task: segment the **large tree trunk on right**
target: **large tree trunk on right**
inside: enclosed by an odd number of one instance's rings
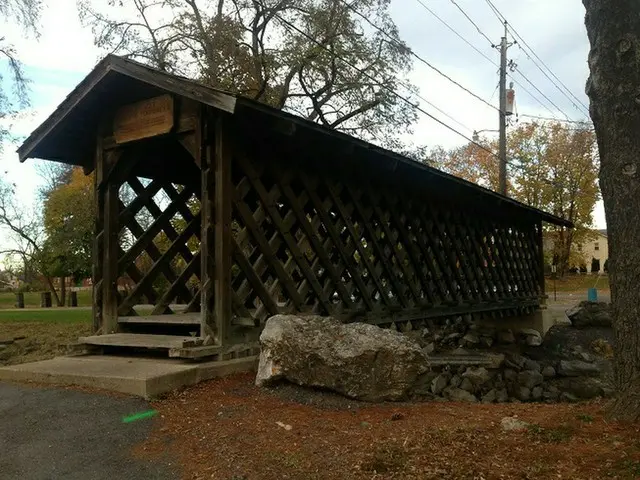
[[[601,163],[600,182],[604,202],[608,232],[613,323],[616,335],[615,363],[616,399],[609,410],[614,419],[640,420],[640,2],[636,0],[582,0],[586,10],[586,26],[591,46],[589,61],[591,75],[587,85],[587,92],[591,101],[590,111],[597,135]]]

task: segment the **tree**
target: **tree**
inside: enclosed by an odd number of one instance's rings
[[[348,3],[341,0],[220,0],[200,3],[196,0],[133,0],[129,2],[79,0],[80,14],[85,24],[91,25],[98,46],[145,62],[165,71],[195,78],[211,86],[243,95],[280,109],[285,109],[329,127],[338,129],[393,149],[402,147],[401,137],[417,119],[414,107],[394,94],[402,82],[405,96],[411,98],[416,89],[401,79],[411,68],[411,50],[399,39],[398,30],[388,13],[390,0],[354,0]],[[339,58],[359,68],[354,69]]]
[[[558,260],[558,274],[563,275],[569,266],[583,262],[577,248],[592,237],[593,210],[599,195],[597,182],[598,162],[594,132],[587,126],[567,127],[559,123],[530,123],[521,125],[509,132],[507,150],[508,164],[508,192],[511,197],[524,203],[555,214],[574,223],[575,228],[567,229],[562,227],[548,226],[546,234],[554,241],[554,253]],[[449,173],[494,190],[498,188],[498,158],[489,152],[498,150],[496,143],[482,139],[477,144],[471,143],[449,151],[438,149],[432,151],[432,159],[436,165]]]
[[[499,183],[499,172],[497,158],[489,153],[497,147],[497,142],[487,142],[481,139],[478,143],[472,143],[447,151],[438,146],[431,151],[431,163],[446,172],[482,186],[497,191]]]
[[[607,226],[613,323],[615,334],[615,379],[617,396],[610,408],[611,417],[634,421],[640,419],[640,310],[640,206],[640,167],[638,163],[640,158],[640,61],[640,4],[635,0],[582,0],[586,10],[585,23],[591,46],[589,57],[590,76],[586,88],[590,101],[590,112],[596,132],[600,154],[600,185],[603,196]]]
[[[593,237],[593,211],[600,194],[597,183],[598,173],[598,159],[594,132],[587,126],[568,127],[559,123],[533,123],[518,128],[509,135],[508,156],[511,160],[512,170],[511,176],[514,187],[513,197],[525,203],[549,212],[573,222],[575,228],[551,227],[550,232],[554,239],[554,250],[558,253],[558,267],[561,276],[571,264],[579,260],[576,256],[578,248]]]
[[[15,185],[11,184],[0,178],[0,227],[4,227],[9,233],[9,238],[12,242],[11,246],[0,249],[0,255],[8,255],[19,258],[23,263],[26,278],[28,272],[32,270],[42,273],[49,288],[58,304],[59,298],[55,290],[51,276],[48,272],[45,253],[43,249],[45,238],[42,222],[36,213],[29,213],[15,198]]]
[[[65,279],[69,276],[76,278],[85,278],[91,274],[91,259],[93,242],[95,213],[94,208],[93,177],[84,175],[82,168],[76,167],[71,170],[68,182],[55,187],[48,195],[44,202],[44,228],[46,239],[40,253],[42,257],[40,261],[48,275],[60,277],[60,291],[59,302],[60,306],[65,304]]]
[[[0,34],[0,58],[7,60],[11,77],[8,87],[6,84],[6,80],[0,71],[0,154],[3,149],[4,142],[11,138],[10,121],[18,116],[20,109],[28,106],[28,82],[18,57],[17,49],[6,37]],[[7,21],[15,21],[24,31],[28,35],[38,35],[38,22],[42,4],[40,0],[0,0],[0,16]]]

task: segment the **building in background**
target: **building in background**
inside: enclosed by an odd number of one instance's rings
[[[605,263],[609,257],[608,246],[607,229],[601,230],[594,230],[592,236],[581,245],[577,246],[578,249],[576,257],[572,253],[572,261],[568,272],[595,273],[606,273]],[[555,241],[552,231],[544,235],[543,242],[543,247],[545,254],[545,273],[550,275]]]
[[[609,257],[607,230],[596,230],[593,238],[586,242],[581,246],[581,250],[587,269],[587,273],[604,273],[605,269],[605,263]]]

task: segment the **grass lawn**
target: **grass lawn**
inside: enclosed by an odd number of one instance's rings
[[[11,292],[0,292],[0,309],[10,309],[15,308],[16,298],[15,293]],[[40,308],[40,292],[25,292],[24,295],[26,308]],[[81,290],[77,292],[78,296],[78,306],[91,306],[91,302],[92,290]]]
[[[556,288],[558,292],[565,292],[576,293],[585,292],[590,288],[596,288],[600,291],[609,291],[609,279],[607,275],[596,275],[582,274],[580,275],[567,275],[556,280]],[[553,292],[553,281],[550,277],[546,277],[546,292]]]
[[[0,365],[7,365],[42,360],[65,354],[67,350],[67,345],[76,341],[81,336],[91,334],[91,310],[61,309],[52,308],[48,310],[0,311],[0,341],[16,339],[14,342],[0,349]]]
[[[64,324],[83,323],[90,324],[91,320],[91,310],[87,309],[82,309],[53,308],[46,310],[18,310],[4,311],[0,310],[0,335],[5,323],[33,323]]]

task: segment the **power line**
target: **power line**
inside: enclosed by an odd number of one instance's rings
[[[330,54],[337,59],[366,77],[376,85],[384,89],[438,123],[495,157],[498,157],[494,152],[480,144],[444,122],[401,95],[391,88],[379,82],[364,70],[357,67],[334,52],[294,25],[290,22],[284,19],[278,14],[274,12],[274,16],[288,29],[291,28],[311,41],[319,47]]]
[[[476,29],[480,35],[481,35],[493,46],[495,45],[494,44],[491,40],[470,17],[463,8],[461,8],[455,0],[451,0],[451,1],[456,7],[467,19]]]
[[[486,0],[489,6],[500,22],[501,23],[507,22],[506,21],[506,19],[499,11],[490,0]]]
[[[562,90],[537,63],[536,61],[532,59],[528,52],[518,43],[518,47],[524,52],[527,57],[544,75],[571,103],[582,115],[586,109],[588,112],[588,108],[569,90],[565,87],[563,83],[559,80],[557,81],[563,86],[570,96]],[[553,77],[557,79],[557,76],[545,65]],[[585,110],[581,110],[576,101],[582,106]],[[531,54],[537,56],[533,50],[530,50]],[[520,41],[524,43],[524,39]],[[516,32],[513,29],[512,32]]]
[[[570,119],[568,115],[559,107],[545,94],[526,76],[516,67],[515,70],[517,72],[522,76],[524,80],[528,83],[537,91],[552,105],[561,113],[564,115],[567,120],[569,120]]]
[[[521,117],[524,117],[536,119],[550,121],[556,121],[566,123],[582,124],[591,123],[588,121],[565,120],[560,119],[541,116],[525,114],[520,114]]]
[[[429,62],[413,51],[413,49],[407,47],[409,51],[413,56],[426,65],[451,82],[488,106],[498,111],[498,108],[493,105],[481,97],[465,87],[440,70]],[[390,39],[390,41],[398,45],[397,40],[370,20],[367,16],[361,13],[344,0],[341,0],[344,5],[366,21],[372,27]]]
[[[497,63],[480,50],[452,27],[444,20],[439,16],[431,9],[421,0],[416,0],[421,6],[437,19],[451,31],[473,49],[479,54],[495,66],[496,68],[499,67]]]
[[[416,0],[423,8],[433,16],[459,38],[480,55],[495,67],[498,68],[499,66],[497,63],[480,50],[444,20],[421,0]],[[520,88],[544,108],[551,114],[554,115],[553,111],[546,105],[534,94],[516,79],[510,76],[511,80]]]
[[[545,76],[572,104],[577,110],[581,110],[576,103],[577,101],[588,113],[588,107],[578,98],[568,88],[534,51],[524,39],[508,21],[506,18],[493,3],[491,0],[485,0],[498,18],[507,25],[507,27],[511,32],[520,42],[518,44],[519,48],[523,51],[532,62]],[[548,71],[556,80],[554,81],[537,62],[533,59],[531,57],[524,47],[526,47],[530,52]],[[565,89],[563,90],[556,82],[556,81]]]

